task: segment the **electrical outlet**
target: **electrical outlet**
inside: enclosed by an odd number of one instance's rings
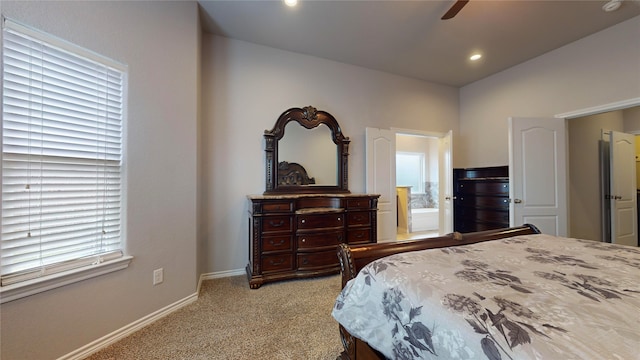
[[[163,268],[160,268],[153,271],[153,285],[157,285],[163,282]]]

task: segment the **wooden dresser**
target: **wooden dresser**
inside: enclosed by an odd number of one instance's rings
[[[454,230],[463,233],[495,229],[509,227],[509,187],[508,166],[499,166],[495,167],[471,168],[462,168],[454,169]]]
[[[337,254],[337,247],[339,243],[360,244],[376,242],[377,212],[378,195],[348,194],[289,194],[267,195],[249,195],[249,262],[246,268],[250,286],[254,289],[260,287],[263,283],[288,279],[318,276],[339,273],[339,264]]]

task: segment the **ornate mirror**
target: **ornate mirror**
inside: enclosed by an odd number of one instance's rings
[[[281,114],[272,130],[265,130],[266,176],[266,187],[265,194],[282,193],[348,193],[348,147],[350,142],[349,138],[344,136],[335,118],[330,114],[324,111],[319,111],[313,107],[308,106],[304,108],[291,108]]]

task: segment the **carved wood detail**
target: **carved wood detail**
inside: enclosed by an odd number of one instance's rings
[[[348,149],[350,141],[349,138],[344,136],[340,127],[337,121],[332,115],[325,111],[320,111],[310,105],[303,108],[291,108],[282,113],[277,120],[273,129],[264,131],[265,144],[266,166],[265,170],[266,182],[266,186],[265,194],[284,193],[348,193]],[[278,141],[283,138],[286,126],[290,121],[295,121],[307,129],[312,129],[324,124],[330,129],[332,140],[336,145],[337,153],[337,176],[338,182],[336,186],[316,186],[310,187],[294,185],[286,185],[278,183],[277,165],[278,159]]]

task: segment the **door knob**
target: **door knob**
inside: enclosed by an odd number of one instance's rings
[[[514,199],[514,203],[518,204],[523,202],[522,201],[521,199],[520,199]]]

